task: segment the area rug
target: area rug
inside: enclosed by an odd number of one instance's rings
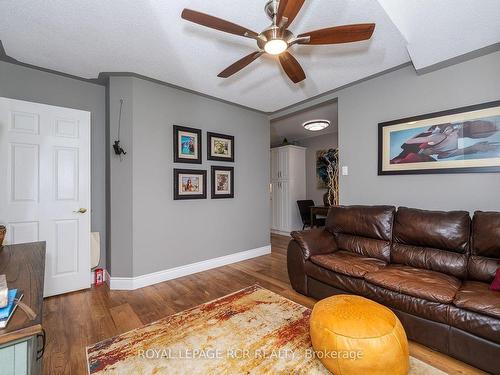
[[[161,320],[87,347],[87,354],[89,374],[109,375],[114,374],[156,374],[318,374],[325,374],[329,373],[315,356],[311,346],[309,334],[309,318],[311,310],[259,286],[255,285],[250,287],[182,312],[167,317]],[[410,375],[440,375],[444,373],[412,357]]]

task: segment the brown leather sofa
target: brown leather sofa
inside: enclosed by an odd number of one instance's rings
[[[443,212],[429,211],[401,207],[397,210],[391,206],[339,206],[330,209],[325,228],[292,233],[287,255],[288,273],[293,288],[300,293],[319,299],[336,294],[352,293],[367,297],[391,308],[401,320],[410,339],[454,357],[492,374],[500,374],[500,292],[489,291],[489,287],[500,264],[500,212],[476,212],[472,220],[466,211]]]

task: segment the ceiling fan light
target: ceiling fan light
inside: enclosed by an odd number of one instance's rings
[[[264,46],[264,50],[269,54],[274,55],[278,55],[284,52],[288,47],[288,45],[284,40],[280,39],[272,39],[267,42]]]
[[[328,120],[311,120],[303,123],[302,125],[306,130],[313,131],[319,131],[324,129],[330,126],[331,122]]]

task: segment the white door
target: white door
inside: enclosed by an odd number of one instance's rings
[[[7,243],[14,244],[46,240],[45,297],[90,287],[90,113],[83,111],[9,99],[0,97],[0,222],[7,225]]]

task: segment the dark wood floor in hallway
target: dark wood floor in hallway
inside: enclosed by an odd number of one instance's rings
[[[48,298],[44,300],[44,325],[47,336],[47,343],[44,358],[44,374],[50,375],[65,374],[74,374],[78,375],[87,373],[85,347],[89,345],[152,322],[174,313],[187,309],[257,283],[266,288],[308,307],[312,307],[315,301],[293,291],[288,281],[286,265],[286,249],[289,239],[283,236],[271,235],[272,253],[268,255],[154,285],[133,291],[110,291],[106,285],[79,292]],[[411,343],[411,355],[450,374],[484,374],[469,366],[417,344]]]

